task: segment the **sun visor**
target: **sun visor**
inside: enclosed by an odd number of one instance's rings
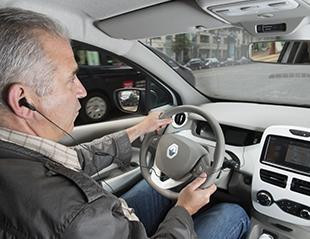
[[[114,38],[131,40],[134,39],[140,39],[165,35],[169,34],[194,31],[197,26],[208,28],[216,28],[228,25],[216,19],[215,19],[205,12],[197,5],[195,1],[187,1],[175,1],[167,2],[149,7],[141,9],[95,22],[97,27],[108,35]]]

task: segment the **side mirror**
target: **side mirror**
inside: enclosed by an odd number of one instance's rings
[[[140,103],[140,102],[144,101],[142,100],[144,93],[145,89],[133,88],[121,88],[123,89],[118,89],[114,91],[114,99],[117,107],[122,111],[128,113],[134,113],[138,112]]]

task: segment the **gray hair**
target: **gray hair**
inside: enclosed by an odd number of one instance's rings
[[[46,56],[42,47],[42,42],[40,42],[40,32],[45,32],[59,38],[68,39],[68,33],[61,25],[44,15],[31,11],[15,8],[4,8],[0,10],[0,106],[6,105],[6,91],[9,86],[15,83],[21,83],[30,87],[35,90],[36,94],[40,96],[46,95],[52,91],[54,74],[56,67]]]

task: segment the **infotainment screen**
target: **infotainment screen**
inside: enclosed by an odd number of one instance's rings
[[[310,175],[310,142],[281,136],[270,135],[266,137],[266,138],[261,157],[261,162],[286,169],[291,170]]]

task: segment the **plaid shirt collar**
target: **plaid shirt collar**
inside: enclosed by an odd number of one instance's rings
[[[35,136],[26,134],[16,131],[5,128],[0,127],[0,140],[9,142],[26,148],[37,152],[49,158],[50,159],[63,165],[66,167],[79,172],[81,168],[76,151],[70,148],[63,145],[50,140]]]

